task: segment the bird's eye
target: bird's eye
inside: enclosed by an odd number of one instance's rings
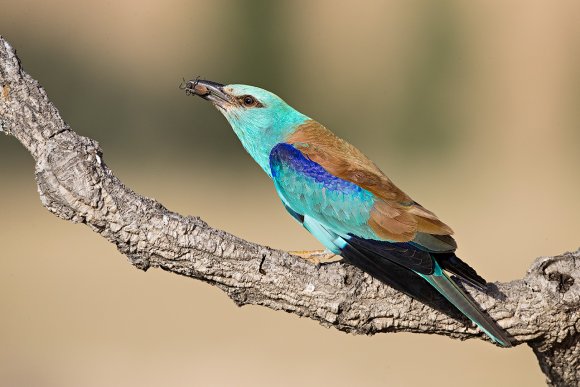
[[[246,107],[250,107],[255,105],[256,104],[256,100],[251,96],[246,96],[244,97],[243,98],[243,103]]]

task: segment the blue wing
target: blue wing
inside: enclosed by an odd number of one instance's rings
[[[278,193],[286,205],[297,213],[311,217],[336,233],[345,236],[351,233],[367,238],[377,238],[374,233],[367,224],[375,199],[373,194],[357,185],[329,174],[323,167],[305,157],[300,151],[290,144],[281,143],[274,147],[270,155],[270,165],[274,183]]]
[[[376,198],[372,193],[355,184],[337,177],[327,172],[323,167],[304,156],[301,151],[289,144],[281,143],[274,147],[270,155],[270,163],[273,180],[278,193],[290,213],[298,220],[331,251],[344,255],[343,251],[347,245],[360,251],[371,253],[377,259],[387,259],[412,270],[425,274],[431,274],[434,269],[433,259],[427,251],[416,248],[411,243],[389,243],[381,240],[367,223]]]

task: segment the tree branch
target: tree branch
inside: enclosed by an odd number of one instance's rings
[[[459,339],[476,338],[487,340],[477,328],[466,325],[411,299],[348,265],[339,263],[317,267],[287,253],[251,243],[220,230],[214,229],[197,217],[185,217],[168,210],[158,202],[136,194],[116,178],[104,162],[98,143],[75,133],[62,119],[42,87],[23,70],[13,48],[0,36],[0,131],[17,138],[36,160],[36,178],[42,204],[54,214],[63,219],[84,224],[117,246],[133,265],[143,270],[154,267],[211,283],[226,292],[238,305],[255,304],[313,319],[324,325],[352,333],[407,332],[437,334]],[[514,344],[526,343],[532,347],[551,385],[575,385],[580,382],[580,348],[578,331],[580,327],[580,251],[559,256],[539,258],[533,264],[524,278],[507,283],[491,284],[486,295],[466,285],[466,290],[514,339]]]

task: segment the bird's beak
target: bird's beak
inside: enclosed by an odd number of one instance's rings
[[[183,87],[187,95],[196,95],[213,103],[217,106],[223,108],[232,102],[232,97],[224,91],[224,85],[212,81],[195,79],[187,81]]]

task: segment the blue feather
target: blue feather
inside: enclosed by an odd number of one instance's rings
[[[331,229],[339,236],[346,237],[351,233],[376,240],[377,236],[367,223],[376,198],[373,194],[355,184],[339,178],[327,172],[323,167],[304,156],[300,151],[290,144],[280,143],[274,147],[270,154],[270,162],[271,174],[277,190],[285,205],[297,213],[307,215]]]

